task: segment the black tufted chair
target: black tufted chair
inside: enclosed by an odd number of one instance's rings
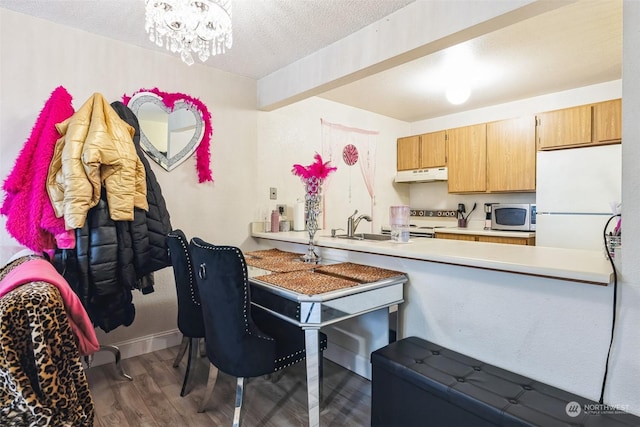
[[[166,240],[174,273],[178,303],[178,327],[183,335],[181,347],[173,364],[174,368],[178,366],[188,347],[189,353],[185,375],[180,395],[184,397],[192,364],[197,356],[200,339],[205,337],[203,316],[197,284],[189,250],[188,241],[183,231],[177,229],[168,234]]]
[[[304,360],[306,355],[304,332],[301,328],[272,315],[261,309],[252,305],[245,258],[239,248],[230,246],[215,246],[193,237],[190,244],[193,263],[197,271],[196,276],[204,314],[207,356],[214,367],[227,374],[237,377],[236,408],[234,414],[234,426],[240,426],[240,412],[245,378],[267,375]],[[213,390],[217,374],[216,370],[214,376],[210,377],[207,389],[199,411],[203,412]],[[320,333],[319,351],[322,362],[322,351],[326,349],[327,341],[326,335]]]

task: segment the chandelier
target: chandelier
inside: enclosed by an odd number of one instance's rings
[[[232,46],[231,0],[146,0],[145,19],[145,28],[150,40],[160,47],[164,46],[173,53],[179,52],[182,60],[188,65],[192,65],[194,61],[192,54],[196,54],[202,62],[206,61],[210,56],[223,53]]]

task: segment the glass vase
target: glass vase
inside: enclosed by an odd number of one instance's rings
[[[305,180],[305,188],[306,192],[305,199],[305,222],[309,237],[309,242],[307,252],[302,258],[304,262],[313,263],[317,263],[320,261],[320,257],[315,253],[314,240],[315,233],[318,229],[318,218],[321,211],[320,207],[321,197],[321,190],[322,180],[314,177],[312,177]]]

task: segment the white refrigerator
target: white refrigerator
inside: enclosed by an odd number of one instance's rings
[[[611,204],[621,202],[621,144],[550,151],[541,151],[537,153],[537,171],[536,200],[537,209],[536,246],[542,246],[595,250],[604,250],[603,234],[606,223],[613,214]],[[612,230],[618,220],[613,220],[607,231]]]

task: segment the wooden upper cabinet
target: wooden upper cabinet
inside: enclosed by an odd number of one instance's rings
[[[537,116],[538,147],[540,150],[574,146],[589,145],[592,141],[592,109],[590,104],[582,106],[542,113]]]
[[[447,159],[446,138],[447,132],[443,130],[443,131],[434,132],[421,135],[421,145],[420,168],[444,167],[447,163]]]
[[[446,131],[441,131],[420,135],[398,138],[397,143],[397,170],[408,170],[446,166]]]
[[[518,118],[487,123],[487,191],[494,192],[504,192],[535,191],[536,185],[536,155],[535,132],[535,116],[527,116]]]
[[[403,170],[420,169],[420,136],[411,136],[409,137],[398,138],[397,143],[397,170]]]
[[[549,112],[538,114],[537,132],[538,150],[548,150],[617,143],[621,143],[621,99],[608,101]]]
[[[475,192],[485,192],[487,188],[486,184],[487,176],[486,124],[481,124],[453,129],[447,130],[448,142],[448,191],[452,193]]]
[[[621,142],[622,132],[622,120],[621,99],[613,100],[594,104],[594,123],[593,127],[594,133],[594,142],[601,144],[608,143],[614,143]]]

